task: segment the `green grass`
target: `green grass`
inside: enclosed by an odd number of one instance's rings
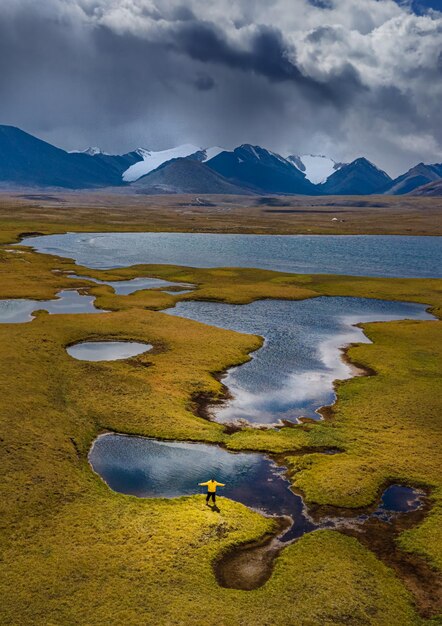
[[[97,315],[40,315],[28,324],[0,325],[0,420],[2,447],[1,549],[1,624],[225,624],[292,625],[341,624],[412,625],[421,623],[408,592],[390,569],[354,539],[331,531],[314,532],[284,550],[268,583],[251,593],[218,587],[212,569],[212,561],[231,546],[260,537],[271,528],[271,521],[239,504],[221,498],[220,515],[207,509],[199,496],[170,500],[141,500],[111,492],[87,464],[87,451],[96,434],[106,429],[159,437],[223,443],[230,448],[283,452],[287,458],[293,483],[310,502],[352,507],[373,503],[385,482],[398,481],[432,487],[435,506],[424,523],[400,536],[400,547],[420,555],[435,566],[442,567],[441,502],[442,393],[438,368],[442,358],[441,322],[431,321],[368,324],[364,329],[373,342],[350,348],[349,357],[377,372],[376,376],[355,378],[338,385],[338,400],[331,418],[322,423],[271,431],[248,429],[228,436],[220,425],[195,417],[193,397],[201,393],[219,397],[223,388],[211,374],[247,360],[249,352],[261,346],[260,338],[215,328],[155,311],[183,298],[217,299],[227,302],[245,302],[264,297],[295,299],[323,295],[378,297],[424,302],[440,312],[442,281],[288,275],[258,270],[228,269],[198,270],[160,266],[141,266],[106,272],[76,269],[96,278],[129,278],[144,274],[198,284],[197,292],[179,296],[143,291],[131,296],[117,296],[107,287],[93,286],[99,305],[114,312]],[[73,270],[71,261],[28,252],[24,255],[0,252],[0,297],[49,298],[62,288],[82,284],[50,270]],[[127,362],[89,363],[72,360],[63,348],[72,342],[101,338],[130,339],[153,343],[154,349]],[[338,447],[343,453],[331,456],[320,454],[321,448]]]

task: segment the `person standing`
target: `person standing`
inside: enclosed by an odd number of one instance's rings
[[[225,484],[218,482],[214,479],[213,478],[206,482],[199,483],[199,486],[207,486],[207,489],[206,504],[208,504],[211,497],[213,503],[215,504],[216,502],[216,489],[219,485],[219,487],[223,487],[226,485]]]

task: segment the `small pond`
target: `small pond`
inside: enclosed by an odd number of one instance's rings
[[[227,485],[217,490],[218,495],[227,497],[269,515],[292,517],[293,524],[280,540],[289,541],[317,528],[336,527],[344,520],[328,518],[323,523],[313,521],[308,515],[302,498],[291,491],[290,484],[285,475],[285,468],[277,465],[272,459],[262,453],[233,453],[216,445],[181,442],[166,442],[147,438],[127,436],[116,434],[105,434],[96,439],[89,453],[89,460],[94,471],[115,491],[144,498],[171,498],[205,493],[205,488],[197,485],[212,478]],[[398,512],[414,510],[421,505],[422,493],[395,484],[384,492],[382,504],[375,512],[394,511]]]
[[[152,348],[151,344],[137,342],[121,341],[90,341],[75,344],[67,347],[66,350],[69,355],[78,360],[91,361],[110,361],[130,358],[148,351]]]

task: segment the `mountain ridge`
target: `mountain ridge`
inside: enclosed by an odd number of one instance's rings
[[[86,154],[71,154],[29,134],[14,126],[0,125],[0,182],[24,185],[35,185],[70,188],[74,189],[124,185],[120,175],[101,160],[96,160],[93,156]]]
[[[410,193],[425,185],[436,181],[442,178],[442,164],[424,164],[422,162],[411,168],[406,172],[393,180],[387,192],[394,195],[402,195]]]
[[[338,163],[323,155],[290,155],[286,157],[257,145],[243,144],[232,150],[226,150],[218,146],[203,149],[190,143],[157,152],[141,148],[122,154],[108,154],[95,147],[80,151],[66,151],[40,139],[14,126],[0,125],[0,187],[46,187],[77,189],[116,187],[145,189],[148,194],[156,185],[162,194],[169,188],[171,193],[185,193],[184,189],[196,189],[195,193],[245,193],[265,195],[354,195],[387,194],[392,195],[421,194],[438,195],[440,188],[438,181],[442,180],[442,163],[429,164],[419,163],[394,179],[363,156],[347,164]],[[192,161],[205,167],[176,165],[163,171],[164,166],[182,159]],[[159,171],[157,175],[149,179],[144,177]],[[142,179],[142,183],[136,187],[136,182]],[[427,190],[422,188],[435,183]],[[189,181],[184,180],[186,171]]]
[[[360,157],[346,165],[344,165],[328,177],[326,181],[318,186],[325,195],[369,195],[375,193],[383,193],[393,179],[384,171],[380,169],[364,157]]]
[[[232,151],[224,151],[208,161],[207,165],[235,184],[249,187],[263,193],[286,193],[295,194],[299,193],[316,195],[315,186],[306,179],[305,175],[280,155],[260,147],[249,144],[243,144]]]

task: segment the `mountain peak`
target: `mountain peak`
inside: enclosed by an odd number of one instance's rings
[[[361,195],[377,193],[383,193],[392,180],[388,174],[379,168],[364,157],[359,157],[350,163],[342,166],[329,177],[320,187],[323,193],[334,195]]]
[[[235,184],[251,188],[264,193],[299,194],[316,194],[315,187],[306,179],[304,174],[291,163],[280,155],[272,152],[260,146],[248,144],[243,144],[231,151],[225,151],[220,153],[215,157],[206,162],[211,168]]]
[[[83,150],[72,150],[68,152],[71,154],[85,154],[91,156],[96,156],[102,154],[108,154],[104,152],[100,149],[101,148],[94,146],[96,147],[89,147]]]
[[[253,191],[235,185],[213,170],[200,160],[186,157],[181,157],[162,163],[159,167],[142,177],[132,184],[137,193],[154,195],[159,194],[227,194],[240,195],[253,193]]]

